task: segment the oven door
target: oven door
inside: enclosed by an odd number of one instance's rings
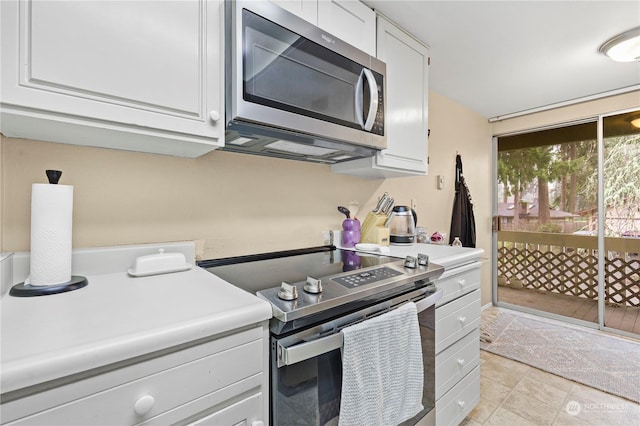
[[[384,137],[384,74],[386,67],[382,62],[327,34],[307,22],[268,2],[250,2],[236,1],[233,10],[232,55],[230,63],[233,68],[229,74],[232,83],[233,102],[231,106],[231,120],[250,122],[343,140],[380,149],[387,147]]]
[[[272,424],[277,425],[302,424],[307,425],[337,425],[339,417],[342,385],[342,362],[341,355],[342,339],[341,328],[389,311],[408,301],[415,301],[417,308],[423,352],[424,381],[423,400],[424,410],[404,424],[416,424],[419,420],[423,424],[434,424],[435,417],[435,304],[442,296],[441,289],[434,292],[420,289],[348,315],[283,338],[271,337],[271,406]]]

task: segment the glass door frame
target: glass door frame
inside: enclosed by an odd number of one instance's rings
[[[605,326],[605,231],[604,180],[604,118],[640,110],[636,108],[631,108],[613,112],[605,113],[578,120],[567,121],[556,125],[539,127],[506,134],[493,135],[491,149],[493,186],[492,193],[492,209],[493,225],[491,246],[492,252],[492,305],[564,322],[604,331],[628,337],[637,338],[637,334]],[[499,192],[497,171],[498,167],[498,137],[502,137],[577,124],[585,122],[597,122],[597,168],[598,182],[597,186],[598,198],[597,202],[598,218],[597,223],[598,233],[597,237],[598,263],[597,273],[598,293],[598,323],[591,322],[512,304],[498,301],[498,233],[496,228],[498,224],[498,200]]]

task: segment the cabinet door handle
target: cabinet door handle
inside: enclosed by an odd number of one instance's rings
[[[137,415],[142,416],[148,414],[151,410],[155,404],[155,400],[153,396],[149,395],[145,395],[137,400],[134,406],[134,411]]]
[[[458,281],[460,286],[463,287],[466,285],[466,281],[465,279],[461,279]]]
[[[465,401],[458,401],[458,406],[459,404],[460,408],[464,408],[466,404],[465,405]]]
[[[211,120],[211,121],[216,122],[220,119],[220,114],[218,111],[214,110],[212,110],[211,112],[210,110],[209,116]]]
[[[465,360],[461,358],[462,359],[458,359],[457,361],[458,363],[461,367],[464,366],[465,362]]]
[[[459,316],[459,321],[464,325],[466,321],[466,317],[465,316],[461,316],[460,318]]]

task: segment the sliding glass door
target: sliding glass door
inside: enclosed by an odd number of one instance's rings
[[[610,116],[548,129],[497,138],[497,183],[495,228],[497,233],[496,262],[497,279],[494,288],[498,304],[598,327],[613,328],[625,333],[640,334],[639,259],[640,245],[640,129],[633,126],[631,121],[639,112]],[[598,129],[604,129],[600,138]]]
[[[640,335],[640,263],[639,257],[640,249],[640,128],[628,125],[635,119],[640,120],[640,111],[635,113],[612,115],[603,118],[603,136],[602,140],[603,162],[602,166],[603,184],[602,209],[604,218],[602,225],[604,229],[604,273],[603,322],[605,327],[628,332]]]

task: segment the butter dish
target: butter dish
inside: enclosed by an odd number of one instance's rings
[[[149,255],[141,256],[136,258],[134,267],[128,270],[129,275],[136,277],[141,277],[162,274],[185,271],[191,269],[192,265],[186,263],[185,255],[177,252],[165,253],[163,249],[159,249],[158,253]]]
[[[355,245],[356,250],[360,251],[371,252],[378,252],[381,254],[387,254],[391,253],[389,247],[377,244],[364,243],[360,243]]]

